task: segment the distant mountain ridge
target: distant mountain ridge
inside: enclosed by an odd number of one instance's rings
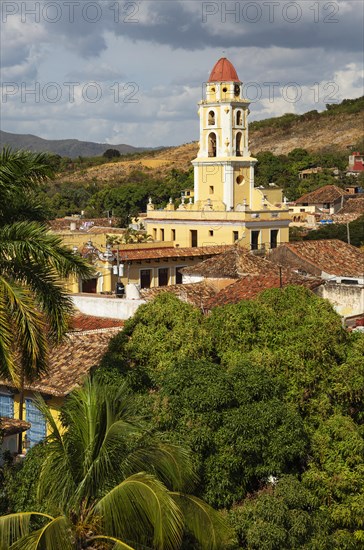
[[[126,144],[112,145],[105,143],[98,143],[85,141],[81,141],[76,139],[49,140],[30,134],[18,134],[0,131],[0,148],[8,146],[14,149],[25,149],[37,152],[48,152],[72,158],[76,158],[80,156],[85,157],[100,156],[108,149],[116,149],[122,154],[130,154],[151,150],[147,148],[130,146]]]
[[[339,104],[326,105],[326,111],[320,112],[314,110],[301,115],[287,114],[277,117],[251,122],[249,129],[250,149],[253,154],[264,151],[270,151],[276,155],[285,154],[296,148],[302,148],[312,151],[334,148],[346,149],[363,139],[364,117],[364,96],[353,99],[345,99]],[[173,163],[176,168],[185,169],[190,168],[190,161],[196,156],[198,147],[196,142],[169,148],[160,147],[152,148],[135,147],[125,144],[115,145],[81,141],[75,139],[55,140],[46,140],[33,135],[16,134],[0,131],[0,147],[7,145],[16,149],[28,149],[34,151],[48,151],[63,156],[74,158],[100,156],[108,149],[117,149],[121,154],[146,153],[149,160],[150,155],[159,154],[154,158],[168,159],[167,165]],[[143,160],[139,159],[134,161],[142,166]],[[159,161],[158,170],[163,163]],[[148,165],[148,169],[155,168]]]

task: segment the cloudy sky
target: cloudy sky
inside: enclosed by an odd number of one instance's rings
[[[198,139],[197,103],[201,98],[203,87],[215,62],[224,55],[231,60],[244,84],[245,95],[252,101],[250,120],[280,115],[287,112],[301,113],[313,109],[323,110],[325,104],[361,96],[363,91],[363,2],[359,0],[300,0],[293,2],[278,0],[243,0],[239,2],[176,1],[50,0],[25,1],[1,0],[1,128],[7,132],[35,134],[48,139],[74,138],[113,144],[126,143],[137,146],[176,145]]]

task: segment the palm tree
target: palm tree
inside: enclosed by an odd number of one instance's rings
[[[92,274],[92,269],[85,260],[73,254],[71,250],[62,245],[60,238],[49,233],[46,226],[39,221],[44,220],[45,214],[37,194],[42,184],[51,174],[49,155],[4,149],[0,155],[0,375],[11,380],[21,393],[19,418],[23,416],[23,391],[25,381],[31,382],[47,370],[47,354],[49,346],[60,343],[68,327],[68,319],[73,310],[72,301],[65,291],[63,280],[70,276],[89,278]],[[21,437],[18,448],[21,452]]]
[[[43,401],[38,397],[38,405],[52,428],[46,442],[46,454],[39,480],[37,494],[43,510],[48,509],[50,514],[31,512],[9,514],[0,518],[0,547],[5,549],[46,550],[94,548],[179,550],[185,532],[199,543],[199,548],[214,549],[226,547],[228,532],[219,514],[198,498],[183,492],[192,489],[195,479],[188,452],[182,448],[158,440],[149,433],[136,412],[137,404],[124,385],[118,388],[103,386],[94,381],[87,380],[84,386],[71,394],[63,409],[63,427],[59,429]],[[42,520],[42,526],[31,530],[32,522],[36,518]]]

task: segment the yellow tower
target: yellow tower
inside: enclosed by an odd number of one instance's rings
[[[220,58],[212,69],[208,82],[205,85],[205,97],[199,104],[200,130],[199,152],[197,158],[192,162],[194,166],[194,195],[196,207],[209,200],[213,210],[237,210],[252,204],[252,191],[254,187],[254,166],[257,161],[251,157],[249,149],[248,130],[249,101],[242,97],[242,84],[235,69],[228,59]]]
[[[249,101],[243,98],[243,87],[235,69],[228,59],[222,57],[216,63],[205,86],[203,99],[199,103],[200,132],[198,156],[192,161],[194,168],[194,197],[185,204],[185,196],[176,210],[172,202],[164,209],[155,208],[152,202],[148,205],[144,221],[147,231],[155,241],[171,241],[174,245],[182,248],[221,245],[229,245],[237,242],[242,246],[254,250],[267,250],[289,240],[288,230],[290,219],[289,213],[283,199],[281,190],[274,186],[264,189],[254,187],[254,169],[257,159],[252,157],[249,150],[248,129]]]

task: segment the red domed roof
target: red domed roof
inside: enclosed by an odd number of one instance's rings
[[[209,82],[223,81],[228,82],[240,82],[237,72],[232,64],[227,58],[223,57],[218,60],[214,66],[212,70],[209,78]]]

